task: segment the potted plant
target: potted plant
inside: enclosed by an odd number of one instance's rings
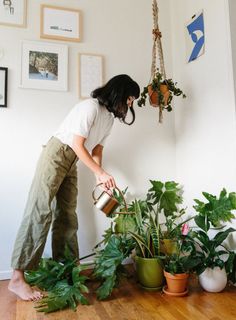
[[[153,290],[158,290],[162,288],[164,282],[163,267],[162,256],[161,258],[160,251],[159,225],[156,213],[153,209],[146,211],[147,207],[140,207],[140,201],[143,205],[142,201],[135,200],[135,208],[136,230],[135,232],[130,231],[129,233],[134,241],[135,245],[135,263],[137,276],[139,283],[144,289]]]
[[[196,270],[199,277],[199,281],[204,290],[211,292],[219,292],[223,290],[229,280],[236,282],[235,276],[236,268],[236,254],[225,246],[224,242],[230,234],[236,231],[236,229],[231,227],[227,228],[221,223],[230,222],[235,216],[232,211],[236,209],[236,193],[232,192],[228,194],[224,188],[218,198],[210,193],[202,192],[207,201],[205,202],[195,199],[196,204],[194,207],[198,214],[194,218],[195,222],[199,229],[194,232],[192,236],[197,246],[198,251],[201,257],[201,263],[197,266]],[[209,233],[215,233],[214,237]]]
[[[188,282],[189,274],[194,271],[196,267],[201,261],[201,257],[195,247],[194,243],[188,238],[189,230],[190,230],[187,224],[183,224],[182,233],[178,238],[177,242],[177,248],[175,253],[170,254],[166,255],[164,270],[164,277],[165,275],[167,285],[163,287],[163,292],[168,295],[175,296],[185,296],[188,292]]]
[[[164,79],[162,74],[160,73],[158,69],[157,70],[157,71],[151,82],[146,86],[144,87],[139,100],[138,101],[138,106],[143,107],[146,103],[147,98],[149,98],[149,102],[151,106],[156,107],[160,107],[161,109],[165,109],[169,112],[172,111],[172,100],[174,96],[181,96],[186,99],[186,96],[181,89],[177,87],[177,82],[175,82],[171,79]]]
[[[182,232],[182,226],[194,217],[183,219],[185,213],[185,209],[180,207],[183,202],[183,187],[175,181],[171,181],[163,182],[156,180],[150,180],[152,187],[148,190],[147,199],[147,203],[149,207],[156,206],[156,210],[159,216],[160,225],[160,229],[161,249],[164,254],[171,254],[176,252],[177,248],[177,239],[181,236]]]

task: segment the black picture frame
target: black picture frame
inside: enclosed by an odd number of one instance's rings
[[[8,68],[4,67],[0,67],[0,107],[2,107],[6,108],[7,106],[7,92],[8,74]]]

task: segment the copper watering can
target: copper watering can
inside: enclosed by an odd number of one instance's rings
[[[128,210],[126,202],[123,194],[121,190],[117,187],[114,189],[118,190],[118,191],[122,198],[124,203],[125,211],[117,212],[114,211],[118,208],[119,204],[120,205],[116,198],[111,194],[109,194],[105,191],[101,191],[103,192],[96,198],[95,196],[95,192],[98,186],[102,185],[102,183],[96,185],[92,193],[92,196],[94,201],[94,205],[100,210],[106,214],[106,216],[108,216],[112,214],[131,214],[134,212],[128,212]]]

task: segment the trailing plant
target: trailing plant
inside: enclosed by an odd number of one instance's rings
[[[114,288],[118,286],[120,281],[121,277],[125,275],[126,271],[122,263],[130,254],[133,248],[133,244],[131,239],[129,239],[124,235],[120,235],[112,234],[110,238],[103,249],[97,251],[95,259],[95,265],[93,275],[94,278],[100,281],[99,286],[96,291],[97,297],[100,301],[110,296]]]
[[[141,106],[145,106],[147,98],[149,94],[149,87],[151,87],[151,90],[157,93],[158,101],[158,105],[165,109],[169,112],[172,111],[172,105],[173,96],[181,96],[186,99],[186,96],[181,89],[177,87],[177,82],[175,82],[171,79],[164,79],[162,74],[160,73],[158,69],[154,77],[153,78],[151,83],[144,87],[139,100],[138,101],[138,106],[143,107]],[[162,88],[163,85],[166,85],[168,89],[169,93],[169,95],[167,101],[165,101],[165,97]]]
[[[85,282],[88,278],[80,273],[88,267],[85,265],[78,265],[78,260],[73,258],[66,248],[64,262],[58,262],[51,259],[42,258],[38,268],[36,271],[29,271],[25,272],[26,281],[31,285],[35,285],[40,289],[48,291],[47,296],[40,300],[37,304],[37,311],[48,313],[68,308],[75,310],[78,304],[88,304],[88,300],[84,295],[84,293],[88,293],[88,289],[85,285]]]

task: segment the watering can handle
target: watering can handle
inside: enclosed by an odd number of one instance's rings
[[[126,201],[123,194],[121,190],[116,186],[115,189],[118,190],[118,191],[121,196],[124,203],[125,209],[126,212],[123,213],[128,213],[128,210]],[[92,193],[93,200],[94,200],[95,202],[99,199],[95,197],[95,192],[97,187],[103,184],[104,183],[100,183],[96,185]]]

